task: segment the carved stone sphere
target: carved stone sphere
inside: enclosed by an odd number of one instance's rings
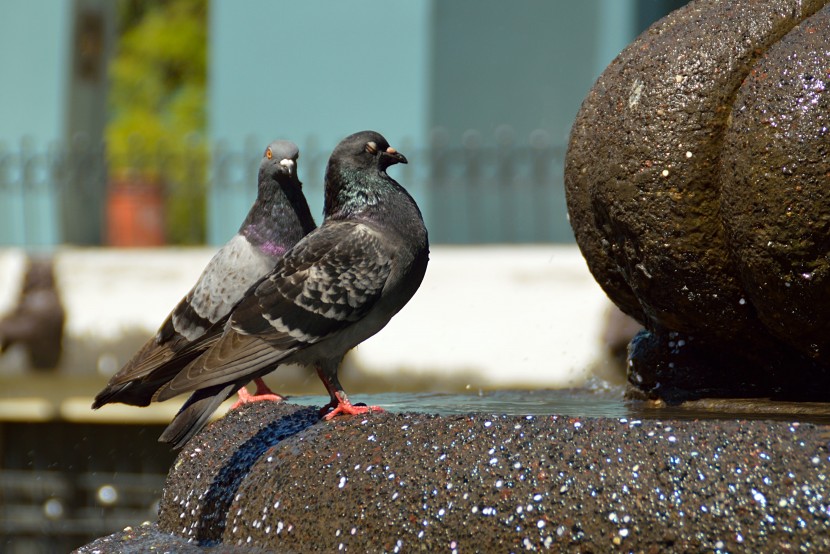
[[[565,171],[567,202],[576,239],[595,278],[613,301],[647,328],[629,347],[629,381],[632,394],[673,401],[710,396],[770,396],[780,398],[830,400],[830,4],[825,0],[701,0],[692,2],[653,25],[619,55],[601,75],[581,107],[571,133]]]

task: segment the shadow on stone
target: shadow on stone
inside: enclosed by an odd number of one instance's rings
[[[316,408],[309,408],[273,421],[236,449],[230,459],[219,471],[205,496],[202,515],[196,530],[196,539],[199,544],[211,546],[220,542],[226,525],[228,511],[239,487],[254,465],[268,450],[287,438],[304,430],[317,421],[318,417]]]
[[[161,528],[176,529],[187,511],[189,528],[181,530],[181,534],[201,545],[210,546],[219,543],[226,528],[229,509],[237,495],[240,485],[263,456],[283,441],[307,429],[319,420],[317,408],[290,406],[282,403],[260,402],[229,412],[220,425],[214,424],[198,435],[184,447],[168,477],[159,516]],[[201,456],[210,451],[210,458]]]

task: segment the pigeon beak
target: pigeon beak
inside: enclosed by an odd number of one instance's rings
[[[290,174],[294,174],[296,170],[296,162],[292,159],[283,159],[278,163],[282,166],[287,168],[289,173]]]
[[[400,163],[407,164],[408,162],[407,158],[403,155],[396,151],[397,150],[390,146],[382,154],[383,157],[387,159],[388,165],[392,165],[396,163]]]

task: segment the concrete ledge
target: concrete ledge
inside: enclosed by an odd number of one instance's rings
[[[601,330],[609,303],[591,276],[577,247],[570,245],[433,247],[430,265],[420,291],[386,328],[350,353],[341,372],[349,392],[375,392],[381,390],[443,390],[552,387],[578,386],[589,376],[593,367],[610,364],[602,349]],[[56,280],[67,314],[60,374],[98,377],[98,388],[154,333],[169,311],[193,285],[215,250],[210,248],[116,249],[86,249],[62,248],[54,253]],[[17,249],[0,250],[0,315],[13,307],[25,265],[25,256]],[[290,394],[320,394],[324,392],[315,376],[298,368],[284,368],[268,379],[275,390]],[[0,356],[0,377],[27,373],[26,360],[19,351]]]
[[[314,408],[260,402],[232,412],[194,438],[179,455],[168,477],[160,510],[158,531],[130,538],[121,533],[83,548],[81,552],[129,552],[186,539],[193,545],[252,548],[273,551],[445,551],[449,552],[543,550],[574,552],[643,551],[830,551],[830,462],[827,426],[783,422],[725,420],[675,421],[539,416],[380,414],[319,422]]]

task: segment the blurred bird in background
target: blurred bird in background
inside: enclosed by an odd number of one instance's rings
[[[30,258],[23,285],[17,304],[13,311],[0,321],[0,352],[4,352],[14,344],[20,344],[27,350],[31,368],[38,370],[55,369],[59,363],[62,351],[62,338],[65,319],[65,313],[55,281],[52,260],[47,258]]]

